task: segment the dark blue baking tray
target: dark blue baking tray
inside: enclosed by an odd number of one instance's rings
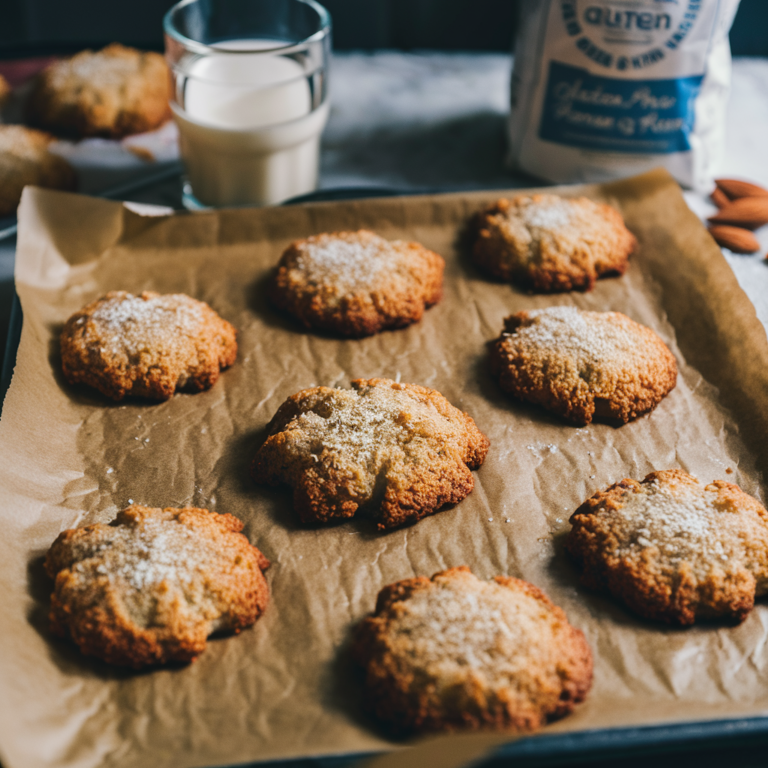
[[[768,717],[755,717],[690,722],[638,727],[624,727],[544,735],[523,739],[498,748],[483,761],[474,765],[486,768],[536,768],[548,766],[618,765],[645,765],[652,758],[655,768],[682,767],[681,760],[690,757],[699,768],[727,768],[768,766]],[[285,205],[305,203],[432,193],[445,190],[402,190],[385,187],[345,187],[318,191],[289,200]],[[6,350],[0,375],[0,402],[4,400],[12,375],[20,339],[23,317],[18,297],[14,292]],[[351,754],[345,755],[252,763],[255,768],[349,768],[373,756],[369,754]],[[236,768],[247,768],[243,763]]]

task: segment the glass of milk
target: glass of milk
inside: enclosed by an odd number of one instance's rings
[[[327,71],[330,49],[331,20],[326,10],[314,0],[183,0],[171,8],[164,20],[166,56],[172,71],[174,90],[171,106],[179,129],[181,153],[186,167],[185,206],[192,208],[245,205],[272,205],[317,188],[320,135],[328,119]]]

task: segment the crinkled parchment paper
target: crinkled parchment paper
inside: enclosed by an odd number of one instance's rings
[[[362,713],[359,682],[346,654],[351,627],[373,607],[378,589],[393,581],[466,563],[482,578],[511,573],[541,586],[587,636],[597,663],[589,700],[551,731],[768,714],[768,605],[759,605],[740,627],[704,625],[682,631],[640,620],[613,601],[582,590],[562,548],[569,515],[588,495],[624,477],[642,478],[652,470],[680,467],[707,481],[726,478],[762,499],[768,461],[768,346],[763,328],[722,256],[664,171],[625,181],[567,190],[616,203],[641,244],[625,277],[600,281],[592,293],[534,297],[481,277],[467,260],[463,232],[469,215],[500,193],[471,193],[148,218],[115,203],[28,188],[22,200],[16,278],[25,318],[16,369],[0,420],[0,617],[0,753],[4,766],[210,766],[275,758],[386,749],[392,745]],[[213,640],[199,660],[188,666],[133,674],[83,657],[72,644],[49,637],[47,626],[49,584],[40,559],[61,529],[111,518],[132,500],[150,506],[201,506],[239,516],[249,537],[273,563],[268,575],[274,599],[262,620],[238,636]],[[381,534],[363,520],[315,530],[299,525],[287,491],[254,486],[246,470],[269,419],[287,395],[313,385],[348,386],[351,378],[383,376],[433,387],[474,417],[493,445],[466,501],[408,528]],[[486,343],[499,335],[504,317],[515,310],[561,304],[623,312],[658,331],[680,361],[678,386],[653,413],[620,428],[598,424],[579,429],[504,396],[488,373]],[[137,401],[113,404],[86,390],[68,387],[59,374],[57,331],[72,312],[110,289],[182,291],[207,302],[239,329],[239,360],[210,391],[155,404]],[[323,231],[370,227],[386,237],[416,239],[446,257],[445,298],[414,327],[353,341],[313,335],[273,310],[265,300],[265,279],[289,240]]]

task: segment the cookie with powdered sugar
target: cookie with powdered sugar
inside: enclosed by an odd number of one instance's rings
[[[503,390],[516,397],[542,406],[578,425],[588,424],[595,418],[626,422],[652,410],[676,385],[677,367],[674,356],[655,332],[618,312],[592,312],[564,306],[538,310],[522,311],[506,318],[504,332],[491,348],[491,368]]]
[[[614,595],[638,615],[672,624],[689,625],[700,619],[726,618],[740,623],[752,609],[756,597],[768,593],[768,512],[759,502],[729,482],[715,481],[705,486],[681,469],[650,473],[642,482],[626,479],[596,493],[576,510],[570,520],[572,527],[567,540],[567,548],[581,570],[581,580],[587,587]]]
[[[364,510],[375,519],[380,530],[414,522],[466,497],[475,487],[471,470],[482,465],[490,444],[469,415],[451,405],[438,391],[386,379],[354,380],[351,389],[320,387],[299,391],[283,403],[269,425],[269,435],[252,462],[252,476],[258,483],[292,485],[295,509],[303,522],[325,523],[351,517]]]
[[[70,135],[80,138],[97,136],[117,138],[154,129],[170,118],[171,76],[163,55],[153,52],[141,51],[114,43],[99,51],[85,50],[70,58],[54,62],[38,75],[26,105],[27,120],[32,124],[58,134]]]
[[[33,129],[18,125],[0,125],[0,216],[12,214],[19,204],[24,186],[31,185],[52,189],[73,190],[76,186],[76,173],[66,160],[50,151],[50,146],[56,140],[52,135]]]
[[[384,330],[400,328],[419,321],[427,308],[437,303],[442,295],[444,259],[416,242],[389,241],[367,230],[325,233],[293,242],[282,255],[271,288],[271,297],[276,306],[292,314],[306,327],[353,337],[372,335]]]
[[[197,392],[211,387],[217,380],[221,370],[233,364],[237,354],[236,330],[204,302],[195,300],[184,294],[159,294],[148,290],[137,295],[114,290],[72,315],[65,324],[60,337],[63,374],[70,383],[86,383],[117,402],[128,394],[165,401],[178,390]]]
[[[563,611],[534,586],[516,578],[497,576],[491,581],[479,581],[465,566],[435,574],[431,579],[419,577],[397,582],[380,590],[374,615],[365,619],[357,629],[353,647],[354,657],[365,670],[365,703],[370,711],[397,734],[449,730],[502,729],[526,733],[565,715],[587,696],[592,680],[592,655],[582,632],[570,625]]]
[[[159,509],[133,505],[120,512],[112,523],[91,525],[62,532],[50,548],[45,561],[46,572],[56,582],[51,600],[50,622],[53,634],[72,638],[84,654],[112,663],[136,668],[170,662],[190,662],[206,649],[206,639],[214,632],[237,632],[253,624],[269,603],[269,590],[263,573],[269,566],[268,559],[241,534],[243,524],[232,515],[212,513],[203,508]]]
[[[564,198],[549,194],[535,194],[500,200],[476,216],[476,237],[473,250],[474,261],[481,268],[496,278],[517,283],[531,290],[541,292],[555,292],[592,289],[596,280],[604,276],[624,274],[627,262],[637,243],[636,239],[626,227],[619,212],[607,204],[596,203],[586,198]]]

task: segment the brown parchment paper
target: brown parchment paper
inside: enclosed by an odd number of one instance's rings
[[[595,655],[595,679],[588,701],[551,731],[768,714],[768,606],[760,604],[740,627],[704,625],[682,631],[640,620],[612,600],[583,591],[561,547],[569,515],[590,493],[624,477],[642,478],[651,470],[680,467],[707,481],[726,478],[762,499],[768,461],[768,345],[763,327],[722,256],[664,171],[616,183],[565,190],[617,204],[641,244],[625,277],[600,281],[592,293],[533,297],[482,278],[467,261],[461,233],[470,214],[499,196],[498,192],[376,200],[150,218],[138,216],[117,203],[28,188],[21,204],[16,279],[25,317],[16,368],[0,421],[0,753],[4,766],[211,766],[276,758],[387,749],[393,746],[361,712],[361,691],[346,653],[351,627],[373,607],[378,589],[393,581],[466,563],[482,578],[511,573],[541,586],[586,634]],[[241,517],[247,534],[273,563],[268,575],[274,601],[256,626],[238,636],[213,640],[195,664],[140,673],[112,669],[47,634],[49,584],[40,559],[61,529],[110,519],[131,500],[152,506],[202,506]],[[316,531],[299,525],[288,492],[253,486],[246,468],[274,411],[288,395],[313,384],[347,386],[353,377],[387,376],[436,388],[475,419],[493,442],[472,494],[460,504],[408,528],[380,534],[362,520]],[[558,304],[623,312],[656,330],[674,351],[681,368],[677,387],[652,414],[619,428],[598,424],[579,429],[503,396],[487,371],[486,343],[500,333],[503,318],[514,310]],[[182,291],[207,302],[239,329],[239,360],[210,391],[155,404],[134,401],[115,405],[61,381],[56,335],[70,313],[110,289]],[[265,278],[289,241],[318,231],[372,227],[385,237],[418,240],[446,257],[445,298],[417,326],[353,342],[312,335],[271,309],[264,297]]]

